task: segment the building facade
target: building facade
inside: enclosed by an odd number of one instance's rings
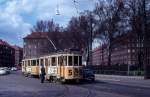
[[[55,49],[52,44],[51,42],[52,42],[48,37],[48,32],[33,32],[29,35],[28,35],[24,38],[24,42],[23,45],[24,43],[23,52],[23,57],[24,59],[29,58],[40,57],[38,56],[46,55],[55,50]]]
[[[15,52],[15,66],[20,66],[21,64],[21,62],[23,58],[23,48],[22,48],[18,46],[14,45],[15,46],[11,46],[14,48]]]
[[[127,34],[125,35],[120,36],[115,39],[114,38],[113,44],[111,48],[111,65],[126,65],[140,67],[144,68],[143,67],[143,61],[142,61],[144,56],[143,55],[144,51],[143,42],[140,41],[136,38],[137,37],[131,34]],[[108,55],[107,44],[102,44],[104,45],[101,45],[93,50],[93,65],[107,65],[108,63]],[[148,54],[149,56],[150,54],[150,53]],[[149,58],[150,60],[150,57],[148,57]]]
[[[15,64],[15,58],[14,60],[15,56],[15,51],[13,47],[6,42],[0,39],[0,67],[13,67]]]

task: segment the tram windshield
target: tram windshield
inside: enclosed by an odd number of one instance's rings
[[[56,61],[57,63],[56,58],[56,57],[52,57],[52,66],[56,66]]]
[[[39,64],[39,58],[37,61],[37,67]]]
[[[79,56],[79,66],[82,66],[82,56]]]
[[[32,60],[32,66],[36,66],[36,60]]]
[[[78,66],[78,56],[74,56],[74,66]]]
[[[58,65],[60,66],[61,65],[66,66],[67,64],[67,56],[59,56],[58,59]]]
[[[68,66],[72,66],[73,64],[72,60],[73,62],[72,57],[73,56],[69,56],[68,59]]]
[[[45,66],[48,66],[48,59],[46,57],[45,62]]]
[[[28,66],[30,66],[30,60],[28,60]]]

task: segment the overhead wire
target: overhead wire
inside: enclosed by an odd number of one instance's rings
[[[56,9],[56,15],[60,15],[59,4],[59,0],[57,0]]]
[[[77,14],[79,14],[79,9],[78,8],[79,2],[77,0],[73,0],[73,1]]]

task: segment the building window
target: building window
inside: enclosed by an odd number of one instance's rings
[[[128,53],[130,53],[130,49],[128,49]]]

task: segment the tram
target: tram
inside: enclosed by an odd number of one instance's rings
[[[50,54],[45,56],[37,57],[39,58],[24,59],[22,62],[22,70],[23,74],[28,75],[32,75],[39,76],[41,72],[40,69],[42,64],[44,66],[46,73],[46,79],[48,80],[52,80],[64,82],[72,80],[79,81],[82,79],[82,68],[83,70],[82,63],[82,55],[78,52],[74,52],[68,51],[70,52],[62,51],[64,52],[59,52]]]

